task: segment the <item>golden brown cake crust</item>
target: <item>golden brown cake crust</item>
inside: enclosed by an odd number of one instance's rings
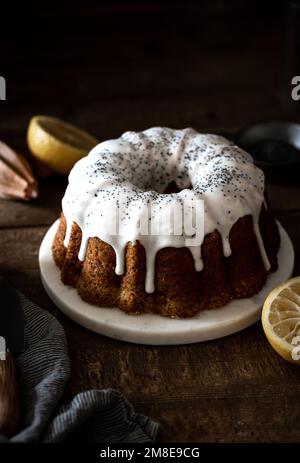
[[[242,217],[233,226],[230,233],[230,243],[232,255],[224,258],[220,233],[216,231],[206,235],[202,247],[204,267],[201,272],[195,271],[193,258],[188,248],[164,248],[157,253],[155,268],[155,293],[147,294],[144,289],[146,269],[145,250],[139,242],[134,246],[127,243],[125,272],[123,276],[115,275],[115,253],[112,247],[98,238],[90,238],[84,262],[80,262],[77,257],[81,241],[81,230],[77,224],[73,224],[69,246],[65,248],[63,243],[66,230],[66,222],[62,213],[52,248],[54,260],[60,269],[63,283],[75,287],[83,300],[99,306],[117,307],[128,313],[137,313],[150,312],[171,317],[190,317],[204,309],[211,309],[223,306],[233,299],[249,297],[260,291],[266,280],[268,273],[265,269],[254,232],[251,216]],[[266,251],[271,264],[271,272],[277,268],[277,255],[280,241],[278,228],[271,211],[263,206],[260,216],[259,224]]]

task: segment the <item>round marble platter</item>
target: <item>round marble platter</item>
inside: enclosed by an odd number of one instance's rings
[[[211,340],[226,336],[244,329],[259,320],[263,303],[268,293],[276,286],[289,278],[292,274],[294,263],[294,251],[290,238],[282,226],[278,222],[281,240],[281,244],[278,256],[278,270],[270,274],[264,287],[259,293],[251,298],[234,300],[222,308],[211,310],[205,310],[190,319],[174,319],[152,314],[129,315],[116,308],[99,308],[83,301],[75,289],[62,283],[60,277],[60,272],[53,260],[51,247],[58,225],[58,220],[48,230],[41,244],[39,255],[39,263],[42,282],[46,291],[51,299],[62,311],[66,315],[79,324],[92,331],[116,339],[133,343],[152,345],[177,345],[193,343]]]

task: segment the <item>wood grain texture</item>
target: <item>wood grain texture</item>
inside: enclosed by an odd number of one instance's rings
[[[11,353],[6,353],[6,359],[0,359],[0,434],[9,437],[15,435],[19,429],[21,424],[20,401],[18,384],[15,361]]]
[[[91,11],[82,6],[69,17],[67,10],[58,22],[55,35],[49,32],[57,15],[41,11],[37,13],[42,18],[30,29],[20,14],[20,31],[24,32],[22,40],[7,41],[2,63],[9,84],[7,101],[0,105],[0,138],[28,155],[25,136],[30,117],[35,114],[44,113],[66,119],[89,131],[101,140],[117,136],[124,131],[144,129],[157,124],[180,128],[191,126],[202,131],[235,132],[250,123],[269,119],[290,119],[291,115],[282,109],[278,84],[281,70],[281,16],[274,17],[275,8],[257,13],[258,3],[251,7],[243,0],[224,13],[219,11],[219,2],[205,2],[193,10],[193,2],[185,2],[185,9],[150,6],[136,6],[95,8]],[[298,367],[282,360],[270,347],[259,323],[241,332],[223,339],[194,345],[157,347],[133,345],[91,333],[65,317],[48,298],[40,282],[37,255],[42,238],[50,224],[58,217],[66,180],[57,177],[42,181],[39,199],[29,204],[0,201],[0,273],[35,302],[58,317],[66,331],[72,364],[72,376],[63,400],[68,401],[75,393],[91,388],[117,388],[134,404],[136,410],[161,422],[158,441],[216,442],[300,442],[300,372]],[[296,255],[295,274],[300,274],[300,185],[282,185],[270,184],[269,189],[270,202],[294,243]],[[238,18],[233,11],[241,5],[242,12]],[[44,47],[36,47],[36,33]],[[293,119],[300,121],[300,114]]]

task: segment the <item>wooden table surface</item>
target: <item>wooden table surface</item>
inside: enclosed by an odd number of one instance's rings
[[[256,27],[254,39],[249,39],[247,17],[238,27],[246,31],[242,41],[216,41],[209,52],[201,46],[209,32],[207,27],[202,30],[202,40],[195,47],[195,34],[178,34],[178,29],[170,30],[172,41],[159,29],[154,36],[147,29],[138,31],[139,41],[130,29],[123,37],[124,28],[115,35],[106,28],[105,35],[87,34],[81,43],[75,33],[68,36],[61,51],[59,42],[54,40],[53,50],[47,42],[44,50],[31,51],[29,67],[23,56],[23,49],[12,45],[13,60],[7,60],[8,99],[0,104],[0,138],[26,153],[26,128],[30,117],[37,113],[56,115],[77,124],[103,140],[129,130],[143,129],[155,125],[166,125],[180,128],[191,126],[203,131],[217,132],[221,130],[235,132],[248,123],[263,120],[292,118],[282,110],[278,93],[280,62],[278,50],[280,46],[275,25]],[[283,360],[270,348],[259,323],[241,332],[222,339],[193,345],[156,347],[129,344],[94,334],[72,322],[59,311],[47,296],[40,281],[38,265],[38,250],[44,234],[60,212],[60,203],[66,184],[66,178],[54,177],[40,181],[40,197],[30,204],[0,200],[0,273],[35,302],[55,315],[62,323],[66,331],[72,364],[72,377],[65,394],[66,401],[77,392],[91,388],[116,388],[133,403],[136,410],[149,416],[161,423],[158,441],[231,442],[300,442],[300,368]],[[295,275],[300,274],[300,183],[293,185],[268,184],[268,192],[273,209],[292,239],[296,254]],[[27,45],[34,46],[33,31],[29,38],[24,36]],[[106,9],[102,15],[111,15]],[[75,64],[75,55],[81,64]],[[88,49],[93,40],[93,50]]]

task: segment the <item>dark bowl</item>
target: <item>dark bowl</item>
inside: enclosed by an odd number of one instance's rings
[[[285,182],[299,182],[300,176],[300,124],[285,122],[267,122],[246,127],[239,132],[234,138],[235,143],[253,156],[256,165],[261,168],[264,172],[268,181]]]

